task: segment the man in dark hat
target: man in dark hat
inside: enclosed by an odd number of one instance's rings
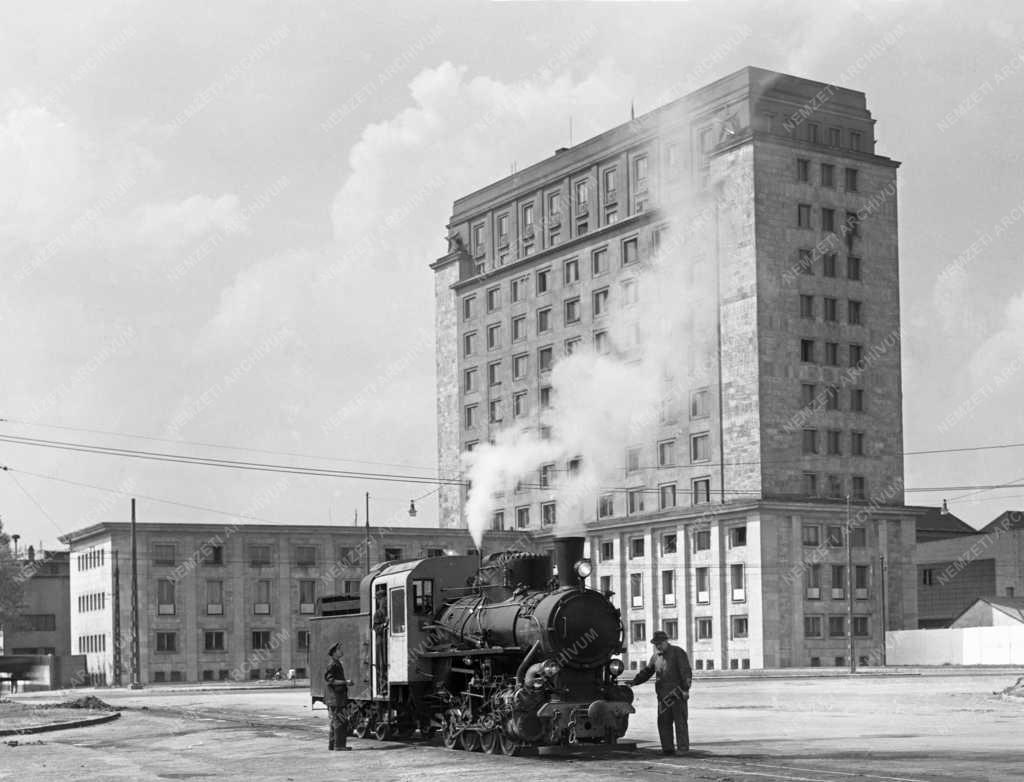
[[[325,673],[326,688],[324,699],[329,711],[330,725],[329,750],[346,751],[352,749],[347,747],[348,717],[346,712],[348,700],[348,687],[352,682],[346,679],[341,659],[344,650],[340,641],[331,646],[328,651],[331,660]]]
[[[692,669],[687,655],[684,650],[669,643],[667,634],[659,630],[653,634],[651,641],[657,650],[649,662],[628,684],[634,686],[643,683],[656,673],[656,693],[658,701],[658,711],[657,722],[663,755],[674,755],[676,743],[681,753],[689,752],[688,715],[687,703],[692,680]],[[675,734],[673,738],[673,725]]]

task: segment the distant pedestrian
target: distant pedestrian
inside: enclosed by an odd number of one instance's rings
[[[667,633],[657,630],[650,639],[657,651],[645,667],[638,672],[628,686],[634,686],[647,681],[652,675],[657,674],[655,687],[658,703],[657,722],[663,755],[675,755],[676,743],[680,752],[685,753],[689,751],[688,714],[688,699],[692,681],[692,671],[688,657],[684,650],[669,643]]]
[[[352,749],[347,746],[348,722],[347,714],[348,694],[348,687],[352,682],[346,679],[344,669],[341,660],[343,649],[341,642],[337,642],[330,647],[328,651],[331,660],[325,673],[326,688],[324,700],[329,710],[330,724],[329,750],[335,750],[346,751]]]

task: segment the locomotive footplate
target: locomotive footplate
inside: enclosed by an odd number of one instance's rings
[[[611,734],[619,736],[625,732],[628,715],[636,712],[631,704],[620,701],[597,700],[590,703],[577,703],[550,701],[542,705],[536,715],[542,719],[550,719],[554,730],[567,733],[568,743],[573,744],[582,739],[605,739]]]

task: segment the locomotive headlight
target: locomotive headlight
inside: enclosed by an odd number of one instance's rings
[[[552,678],[558,675],[560,668],[559,664],[554,660],[548,660],[543,664],[542,673],[548,678]]]
[[[588,560],[583,559],[576,562],[574,568],[577,575],[581,578],[588,578],[592,571],[592,563]]]
[[[609,673],[613,676],[618,676],[624,671],[624,665],[621,659],[612,659],[608,664]]]

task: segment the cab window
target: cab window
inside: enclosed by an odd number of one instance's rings
[[[405,633],[406,629],[405,601],[405,588],[397,588],[390,591],[390,620],[391,634],[396,635]]]
[[[433,610],[433,579],[415,579],[412,581],[413,595],[413,612],[417,614],[426,615],[432,614]]]

